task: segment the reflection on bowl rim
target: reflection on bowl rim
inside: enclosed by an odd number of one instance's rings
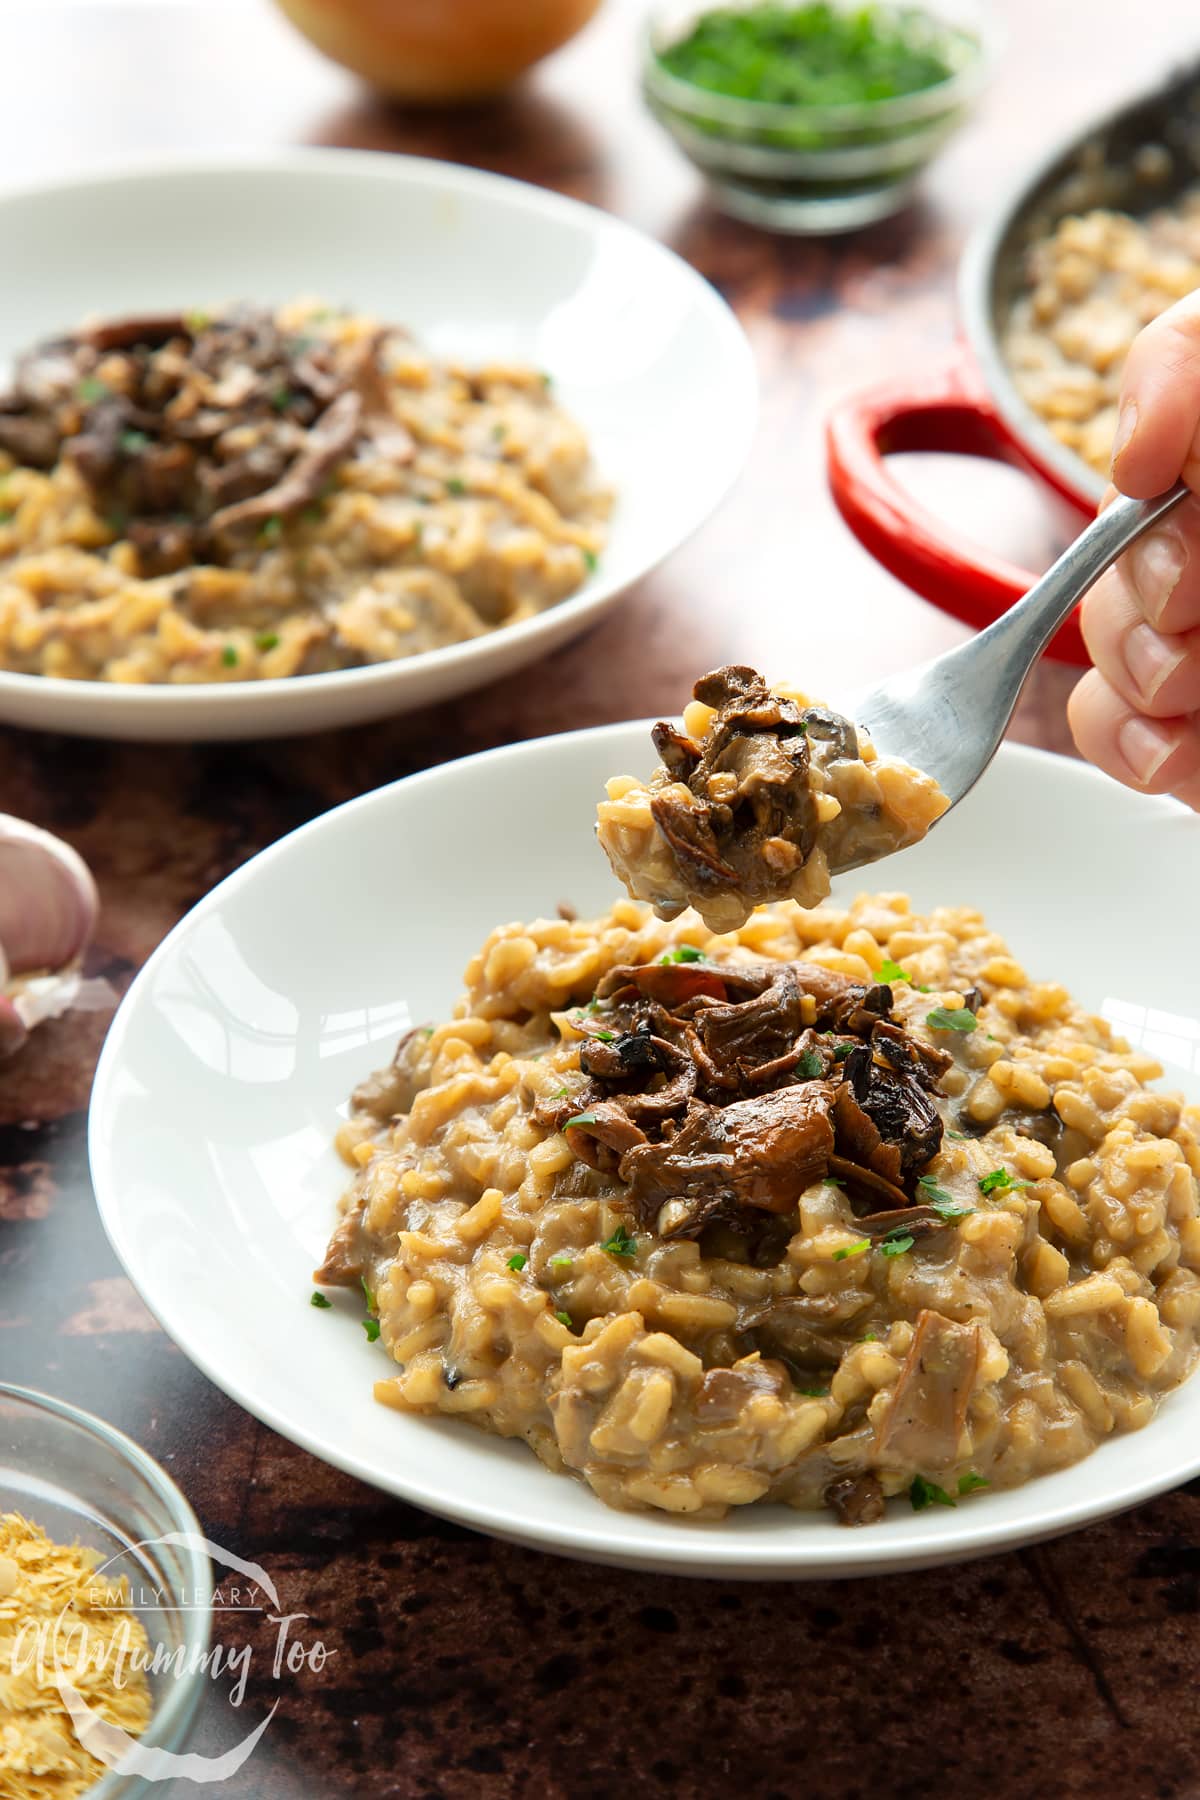
[[[970,49],[962,65],[945,80],[910,94],[875,100],[828,105],[767,102],[719,94],[669,73],[660,62],[658,43],[661,7],[652,9],[644,30],[646,88],[669,110],[737,130],[795,129],[799,126],[837,134],[922,123],[929,118],[956,111],[976,98],[995,62],[1000,46],[1000,30],[991,11],[981,7],[975,25],[958,27]],[[914,9],[928,12],[934,18],[940,18],[945,0],[913,0]],[[697,15],[729,5],[728,0],[702,0],[695,9]]]
[[[0,1404],[10,1399],[81,1429],[144,1478],[170,1518],[171,1529],[187,1535],[191,1542],[176,1547],[189,1566],[188,1581],[194,1592],[209,1588],[212,1569],[206,1554],[197,1547],[204,1535],[191,1505],[169,1474],[134,1440],[94,1414],[39,1390],[0,1380]],[[211,1638],[211,1607],[183,1609],[188,1673],[173,1681],[166,1697],[155,1706],[150,1722],[138,1742],[167,1747],[183,1739],[198,1703],[203,1667],[199,1658],[207,1654]],[[84,1800],[114,1800],[124,1792],[138,1792],[139,1777],[110,1770],[85,1792]],[[112,1530],[97,1511],[80,1501],[79,1513]]]

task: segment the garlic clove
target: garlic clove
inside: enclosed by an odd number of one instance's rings
[[[96,925],[99,903],[94,879],[79,854],[55,836],[9,815],[0,816],[0,979],[32,970],[55,970],[77,958],[89,942]]]

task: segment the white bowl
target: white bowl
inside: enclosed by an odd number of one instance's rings
[[[718,1525],[609,1510],[577,1481],[549,1473],[524,1445],[489,1437],[460,1421],[402,1416],[375,1403],[371,1383],[391,1366],[350,1314],[311,1308],[311,1271],[321,1257],[347,1173],[331,1149],[331,1134],[353,1084],[384,1061],[408,1023],[448,1015],[467,959],[497,922],[549,914],[565,899],[585,914],[611,904],[615,885],[588,826],[606,774],[650,771],[647,726],[632,724],[535,741],[437,768],[333,810],[262,853],[206,897],[160,946],[122,1004],[101,1059],[92,1102],[90,1153],[100,1212],[115,1250],[148,1305],[194,1363],[272,1428],[361,1479],[495,1535],[592,1560],[700,1574],[762,1578],[863,1574],[962,1559],[1056,1533],[1129,1505],[1200,1472],[1200,1378],[1174,1392],[1144,1432],[1111,1440],[1087,1461],[1013,1491],[982,1495],[952,1512],[891,1509],[883,1523],[858,1531],[780,1506],[743,1508]],[[1200,819],[1173,803],[1136,797],[1086,767],[1026,749],[1005,748],[977,788],[917,847],[844,885],[909,889],[918,904],[978,904],[1035,975],[1058,980],[1168,1063],[1168,1080],[1200,1099],[1200,995],[1185,872],[1200,866]]]
[[[0,239],[8,248],[8,275],[0,298],[0,364],[33,341],[73,327],[85,315],[166,310],[244,298],[276,303],[306,292],[407,325],[435,352],[475,360],[518,358],[553,375],[556,393],[589,432],[600,474],[617,492],[610,539],[595,571],[578,594],[535,618],[470,641],[407,659],[310,677],[200,686],[127,686],[0,673],[0,723],[128,739],[218,739],[308,732],[403,713],[505,676],[577,635],[702,524],[727,492],[746,458],[756,417],[756,380],[749,346],[732,313],[710,285],[673,253],[597,209],[503,177],[424,159],[344,151],[288,150],[246,158],[196,159],[132,168],[0,193]]]

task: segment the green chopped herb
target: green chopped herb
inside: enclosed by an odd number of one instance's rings
[[[589,573],[594,573],[598,566],[598,558],[596,553],[590,549],[586,548],[582,551],[582,556]]]
[[[519,1272],[525,1267],[528,1260],[527,1254],[518,1250],[512,1254],[507,1262],[507,1267],[514,1272]]]
[[[274,632],[265,632],[257,635],[255,639],[256,648],[261,652],[268,652],[277,647],[280,641],[278,633]]]
[[[985,1195],[1004,1192],[1013,1189],[1024,1189],[1031,1185],[1029,1181],[1017,1178],[1001,1167],[992,1171],[978,1180],[979,1191]]]
[[[562,1324],[569,1329],[573,1329],[572,1320],[569,1313],[558,1309],[554,1314],[555,1318]]]
[[[422,1035],[427,1039],[431,1038],[436,1028],[430,1025],[421,1028]]]
[[[838,1044],[834,1050],[834,1057],[836,1061],[841,1061],[845,1059],[856,1046],[853,1042],[849,1042]]]
[[[460,478],[452,475],[446,482],[446,487],[449,494],[458,497],[464,495],[467,491],[466,483]]]
[[[799,1390],[802,1395],[813,1398],[827,1398],[830,1391],[826,1388],[813,1387],[815,1388],[804,1388]]]
[[[380,1335],[380,1323],[377,1318],[369,1317],[361,1321],[368,1342],[376,1342]]]
[[[574,1127],[593,1125],[597,1122],[595,1113],[590,1112],[583,1112],[567,1120],[562,1130]]]
[[[279,385],[270,393],[270,403],[274,410],[281,413],[285,411],[295,397],[294,391],[286,385]]]
[[[212,315],[202,310],[193,310],[184,314],[184,322],[189,332],[194,335],[208,328],[212,322]]]
[[[129,455],[136,455],[146,450],[151,444],[151,439],[146,433],[135,429],[129,429],[121,432],[119,439],[119,444],[122,451]]]
[[[574,1257],[564,1254],[560,1254],[550,1258],[548,1267],[553,1268],[569,1268],[573,1266]]]
[[[572,1022],[576,1023],[580,1020],[594,1014],[601,1008],[598,999],[592,998],[586,1005],[578,1008],[572,1017]]]
[[[1001,1040],[990,1032],[985,1034],[988,1041],[999,1043]]]
[[[926,1023],[935,1031],[952,1031],[966,1034],[975,1030],[978,1022],[975,1014],[967,1008],[951,1009],[937,1007],[926,1015]]]
[[[615,1041],[615,1034],[610,1032],[598,1032],[592,1034],[596,1041],[608,1042],[610,1043]]]
[[[558,1099],[568,1097],[570,1091],[569,1086],[565,1085],[550,1095],[550,1099]]]
[[[239,660],[239,653],[237,647],[232,644],[227,644],[222,648],[221,658],[223,665],[227,667],[233,667],[237,665]]]
[[[968,1471],[959,1478],[957,1490],[960,1497],[990,1486],[990,1481],[973,1471]]]
[[[797,1065],[797,1072],[803,1079],[813,1079],[822,1075],[824,1068],[823,1062],[819,1054],[811,1049],[804,1052],[799,1059]]]
[[[332,1306],[332,1302],[320,1292],[314,1291],[311,1296],[310,1301],[310,1305],[315,1308],[322,1309],[330,1309]]]
[[[108,396],[112,391],[108,383],[96,377],[85,377],[79,381],[75,390],[77,399],[88,405],[93,404]]]
[[[933,1177],[926,1175],[919,1178],[918,1185],[923,1191],[926,1201],[945,1221],[956,1220],[967,1216],[974,1210],[969,1206],[963,1205],[947,1190],[939,1185]]]
[[[368,1309],[372,1312],[376,1312],[378,1310],[375,1296],[366,1281],[365,1277],[360,1277],[360,1281]]]
[[[956,1141],[969,1141],[967,1134],[952,1130],[947,1130],[945,1134],[948,1137]]]
[[[869,1250],[871,1246],[869,1239],[864,1238],[850,1245],[836,1250],[833,1254],[833,1260],[840,1261],[857,1256]]]
[[[702,951],[690,944],[684,943],[671,950],[667,951],[660,959],[660,964],[667,965],[682,963],[694,963],[706,960]]]
[[[280,515],[273,515],[265,520],[258,533],[259,539],[262,543],[271,544],[278,542],[282,534],[283,522]]]
[[[822,1179],[825,1185],[844,1188],[845,1182],[840,1178],[826,1174]]]
[[[15,509],[8,507],[0,507],[0,525],[10,523],[15,516]]]
[[[600,1246],[602,1250],[612,1255],[628,1258],[633,1258],[637,1253],[637,1239],[627,1232],[623,1224],[619,1224],[610,1238]]]
[[[859,4],[843,8],[822,0],[809,0],[808,4],[765,3],[743,7],[725,5],[701,12],[685,35],[662,49],[658,64],[675,78],[711,93],[783,107],[842,107],[918,93],[948,80],[961,58],[964,34],[936,24],[929,14],[912,8]]]
[[[905,1253],[912,1248],[915,1240],[911,1234],[902,1231],[897,1234],[890,1234],[880,1241],[878,1247],[883,1256],[894,1257]]]
[[[873,1342],[878,1341],[878,1334],[874,1332],[868,1332],[859,1342]]]
[[[882,983],[889,983],[902,981],[912,985],[912,978],[903,968],[891,959],[885,959],[876,973],[876,981]]]
[[[921,1511],[933,1504],[950,1507],[954,1507],[956,1502],[943,1488],[920,1475],[915,1475],[909,1489],[910,1503],[914,1511]]]

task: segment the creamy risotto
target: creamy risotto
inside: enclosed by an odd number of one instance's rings
[[[662,762],[645,785],[626,775],[611,779],[598,810],[598,837],[613,869],[632,897],[650,901],[662,918],[673,918],[691,905],[713,931],[735,930],[760,902],[790,898],[810,907],[830,893],[830,875],[868,863],[919,840],[950,804],[933,779],[895,758],[880,756],[863,729],[789,688],[771,689],[753,669],[731,665],[700,678],[684,714],[682,731],[661,721],[651,735]]]
[[[1200,284],[1200,194],[1197,190],[1173,206],[1140,218],[1104,209],[1067,217],[1029,253],[1029,291],[1018,300],[1004,335],[1004,350],[1019,392],[1060,441],[1083,458],[1098,473],[1107,477],[1117,420],[1117,404],[1125,358],[1139,329]]]
[[[731,1507],[769,1500],[832,1509],[847,1524],[878,1520],[890,1496],[946,1505],[1075,1462],[1111,1433],[1139,1428],[1193,1365],[1200,1305],[1200,1116],[1147,1084],[1161,1072],[1038,970],[1028,974],[978,912],[954,906],[918,917],[901,894],[861,895],[849,909],[763,906],[739,930],[715,937],[692,914],[670,926],[628,899],[598,920],[503,925],[472,960],[452,1019],[408,1034],[392,1065],[360,1087],[338,1143],[356,1172],[317,1280],[363,1290],[387,1358],[375,1393],[403,1412],[443,1413],[527,1443],[549,1468],[581,1477],[608,1504],[717,1519]]]
[[[311,303],[108,321],[38,346],[17,360],[13,388],[0,398],[0,668],[29,674],[124,683],[213,683],[305,675],[419,654],[530,618],[580,589],[603,548],[610,497],[596,475],[584,432],[557,402],[547,375],[510,362],[470,368],[431,357],[400,328]]]

